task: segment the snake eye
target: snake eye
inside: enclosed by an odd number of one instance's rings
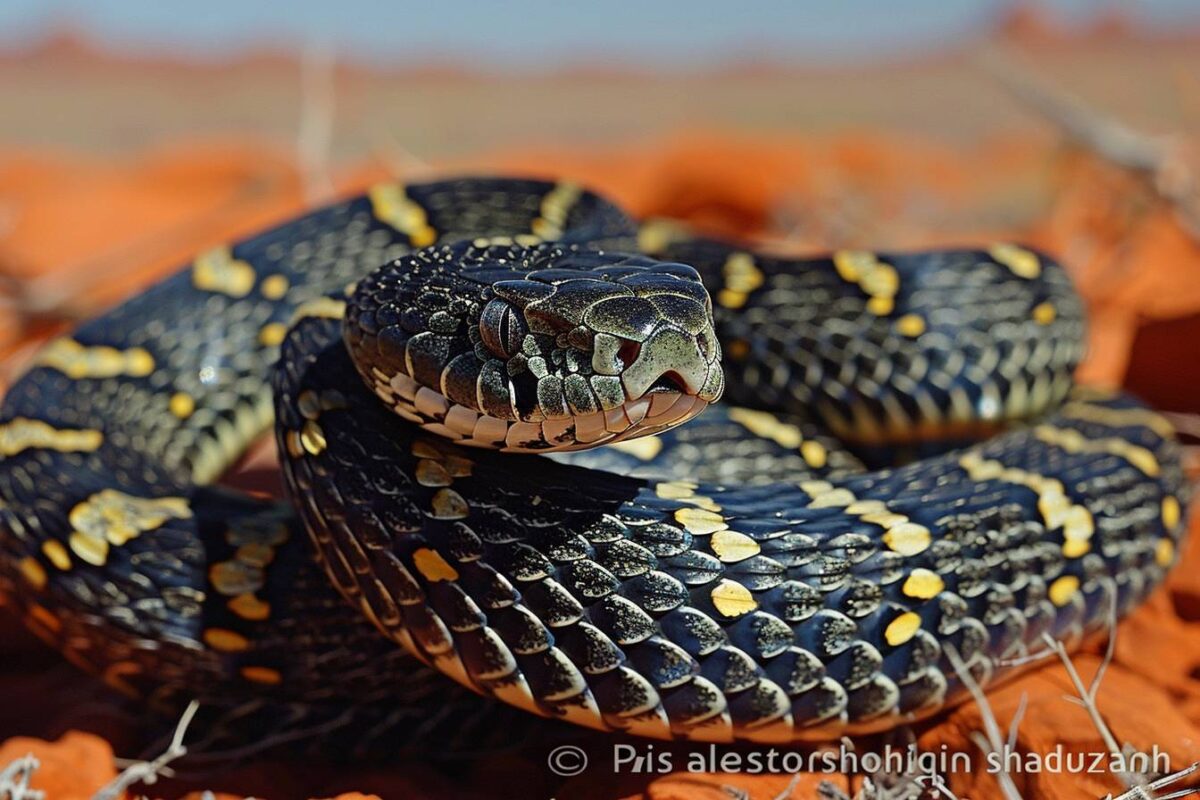
[[[519,352],[527,332],[527,327],[521,314],[511,305],[503,300],[493,299],[485,307],[480,317],[479,328],[481,338],[486,347],[498,357],[507,359]]]

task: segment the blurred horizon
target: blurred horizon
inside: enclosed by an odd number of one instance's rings
[[[811,4],[753,3],[733,9],[703,0],[686,14],[681,0],[660,0],[639,10],[631,0],[586,5],[578,14],[539,0],[516,0],[503,6],[474,0],[457,4],[453,15],[346,0],[343,4],[298,0],[285,18],[256,4],[217,0],[186,8],[137,0],[98,0],[90,6],[10,0],[0,4],[0,148],[73,151],[108,156],[136,154],[174,143],[220,139],[296,148],[342,165],[380,156],[429,164],[502,151],[555,148],[604,152],[683,135],[814,137],[866,132],[887,139],[910,137],[941,146],[972,146],[998,138],[1048,142],[1058,135],[1041,112],[1015,97],[988,65],[997,58],[1035,82],[1060,90],[1138,130],[1161,135],[1188,134],[1200,124],[1200,7],[1174,0],[1144,0],[1134,3],[982,0],[940,5],[930,0],[904,0],[881,12],[879,4],[853,0],[820,13]]]
[[[454,5],[381,3],[364,0],[293,0],[284,15],[264,4],[220,0],[184,5],[143,0],[94,0],[85,4],[63,0],[10,0],[0,5],[0,50],[21,52],[61,38],[74,38],[108,54],[216,63],[253,52],[301,49],[317,45],[332,52],[339,61],[377,67],[435,64],[510,70],[558,68],[595,64],[632,68],[687,69],[765,62],[787,65],[844,67],[859,63],[927,55],[983,37],[1007,20],[1036,16],[1038,24],[1063,32],[1127,25],[1149,35],[1200,34],[1200,5],[1190,0],[1138,0],[1124,3],[1099,0],[1043,0],[1034,4],[1004,0],[900,0],[888,3],[858,0],[834,4],[774,0],[737,4],[707,0],[610,0],[601,4],[575,4],[530,0],[496,3],[485,0],[462,0]]]

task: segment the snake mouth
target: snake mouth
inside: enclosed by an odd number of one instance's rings
[[[420,384],[406,375],[399,374],[386,381],[376,381],[374,393],[398,415],[428,431],[461,445],[510,452],[541,453],[576,450],[632,439],[661,432],[689,420],[704,410],[710,402],[704,397],[679,389],[675,378],[667,376],[658,389],[622,403],[610,409],[536,421],[501,419],[451,401],[444,395]]]
[[[693,418],[707,407],[707,401],[692,394],[669,389],[665,389],[632,401],[627,401],[614,409],[569,417],[565,420],[548,421],[541,423],[542,435],[540,440],[520,441],[507,441],[504,450],[511,452],[559,452],[590,448],[599,445],[619,442],[659,433]],[[514,423],[514,427],[528,423]]]
[[[672,370],[665,373],[653,382],[650,387],[646,390],[646,394],[670,393],[685,394],[694,393],[694,390],[690,391],[686,380],[676,372]]]

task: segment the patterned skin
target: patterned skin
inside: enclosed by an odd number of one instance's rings
[[[1071,644],[1103,625],[1112,601],[1124,612],[1156,584],[1174,560],[1186,491],[1168,425],[1127,397],[1066,396],[1081,349],[1082,311],[1060,267],[1018,247],[889,256],[853,252],[807,261],[776,258],[632,223],[610,203],[570,185],[499,179],[383,187],[199,257],[188,269],[48,347],[0,408],[0,563],[9,593],[34,629],[115,686],[168,703],[194,696],[218,706],[265,702],[311,710],[318,721],[353,707],[394,742],[413,735],[431,704],[449,724],[490,714],[393,644],[478,692],[544,717],[662,737],[787,741],[883,728],[929,714],[963,695],[947,654],[951,645],[984,683],[1010,672],[1004,662],[1038,647],[1044,631]],[[278,360],[273,414],[294,512],[210,485],[271,422],[271,366]],[[1039,421],[967,449],[869,473],[860,466],[971,440],[1015,420]],[[605,439],[615,447],[571,453],[575,465],[497,451],[568,448]],[[722,348],[731,407],[714,407],[683,427],[669,429],[720,395],[715,359]],[[608,273],[583,295],[594,316],[565,302],[589,271]],[[505,275],[461,291],[461,275],[471,266]],[[666,398],[691,405],[653,426]],[[627,477],[580,467],[587,459],[606,459]]]

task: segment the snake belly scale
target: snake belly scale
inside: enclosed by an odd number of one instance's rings
[[[1011,661],[1041,647],[1045,634],[1073,645],[1143,599],[1176,560],[1188,494],[1169,424],[1131,397],[1073,388],[1070,374],[1082,354],[1083,309],[1059,265],[1017,245],[905,254],[842,251],[825,258],[789,259],[690,236],[664,223],[635,224],[611,203],[572,184],[508,179],[461,179],[405,187],[391,183],[198,257],[187,269],[46,347],[6,396],[0,415],[0,565],[5,593],[33,630],[118,689],[165,702],[180,698],[355,709],[428,736],[428,716],[465,728],[470,694],[435,673],[536,716],[660,738],[786,742],[873,731],[920,719],[966,696],[954,654],[982,685],[1014,673]],[[274,421],[290,506],[213,484]]]

